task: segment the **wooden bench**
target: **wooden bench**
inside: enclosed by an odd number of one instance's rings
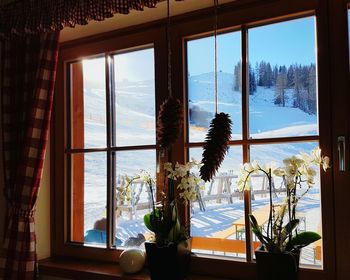
[[[216,251],[220,251],[228,253],[245,254],[246,250],[246,245],[244,240],[238,240],[226,239],[207,237],[192,237],[192,249],[203,250]],[[260,242],[254,241],[253,243],[253,247],[254,249],[258,248],[261,244]]]
[[[322,239],[318,239],[313,245],[314,245],[314,261],[316,264],[316,260],[321,261],[322,259]],[[318,225],[317,231],[322,237],[322,226],[320,222]]]
[[[238,238],[237,233],[240,231],[245,230],[245,217],[242,217],[236,221],[228,228],[222,231],[218,232],[213,235],[214,238],[226,239],[234,234],[236,234],[237,240]],[[265,224],[268,219],[269,215],[269,205],[262,206],[264,207],[259,208],[252,213],[260,226],[264,224]]]

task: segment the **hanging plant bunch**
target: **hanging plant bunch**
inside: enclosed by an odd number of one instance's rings
[[[162,149],[166,149],[170,148],[176,141],[180,132],[181,126],[182,126],[183,112],[181,104],[179,100],[171,96],[169,96],[167,100],[160,106],[160,110],[157,123],[158,123],[157,131],[157,135],[158,141]]]
[[[228,114],[220,112],[216,114],[214,118],[211,122],[208,132],[206,136],[202,157],[202,166],[200,169],[200,173],[201,177],[205,182],[210,181],[217,171],[221,164],[228,150],[227,144],[231,137],[232,122]]]

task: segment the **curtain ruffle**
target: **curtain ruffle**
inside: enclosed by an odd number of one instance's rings
[[[154,8],[158,2],[161,2],[165,0],[22,0],[3,6],[0,10],[0,34],[4,35],[15,34],[19,35],[28,34],[34,34],[51,31],[57,31],[67,27],[73,27],[76,25],[86,25],[90,20],[102,21],[113,16],[115,13],[128,14],[132,9],[142,11],[145,7]]]

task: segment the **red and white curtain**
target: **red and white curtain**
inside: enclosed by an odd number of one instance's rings
[[[44,32],[63,29],[65,27],[73,27],[76,25],[84,25],[92,20],[101,21],[111,17],[117,13],[124,14],[128,14],[132,9],[141,11],[146,7],[151,8],[155,7],[157,3],[165,0],[21,0],[17,0],[12,3],[7,5],[0,10],[0,33],[9,33],[16,34]]]
[[[34,279],[36,274],[36,241],[34,223],[34,217],[35,205],[38,193],[46,147],[51,113],[58,52],[58,31],[41,35],[34,35],[22,37],[15,37],[4,39],[2,47],[2,85],[1,90],[4,169],[5,187],[4,191],[7,204],[7,209],[3,247],[0,259],[0,278],[8,280],[13,279]]]
[[[53,97],[58,51],[59,30],[67,26],[72,27],[78,24],[86,24],[91,20],[103,20],[112,16],[116,13],[128,14],[131,9],[141,10],[145,7],[151,8],[163,0],[17,0],[0,8],[0,42],[2,55],[0,61],[1,84],[0,89],[2,106],[1,110],[3,147],[3,154],[5,185],[4,190],[7,206],[5,228],[5,235],[0,254],[0,279],[11,280],[28,280],[36,279],[37,274],[36,243],[34,217],[35,205],[38,194],[49,129]]]

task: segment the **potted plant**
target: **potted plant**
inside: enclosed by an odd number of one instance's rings
[[[252,231],[263,245],[255,251],[259,279],[281,279],[282,274],[284,279],[297,279],[299,263],[300,249],[322,238],[318,233],[310,231],[298,232],[299,219],[295,216],[298,203],[308,192],[314,186],[314,178],[316,174],[315,166],[322,166],[325,172],[329,167],[329,157],[322,157],[320,148],[316,148],[309,153],[311,154],[304,153],[284,159],[282,167],[276,168],[271,164],[263,166],[256,162],[248,163],[244,164],[241,170],[241,174],[237,185],[243,190],[249,190],[251,175],[259,173],[263,173],[267,177],[269,185],[269,201],[270,207],[269,214],[269,218],[266,226],[260,226],[253,215],[249,215]],[[277,205],[273,201],[272,184],[273,176],[281,177],[286,191],[286,196],[282,202]],[[302,189],[302,185],[306,185],[306,189]]]
[[[197,199],[197,194],[196,187],[204,185],[203,181],[191,171],[194,168],[199,168],[200,164],[194,161],[191,161],[183,165],[181,164],[164,163],[164,170],[166,179],[164,184],[167,184],[167,193],[161,193],[161,201],[156,202],[152,192],[152,212],[144,215],[144,222],[147,228],[154,233],[154,238],[153,242],[146,242],[145,245],[148,265],[151,273],[152,280],[165,279],[183,279],[187,269],[183,267],[186,263],[188,269],[190,249],[189,241],[189,234],[186,227],[180,223],[178,215],[178,204],[182,203],[186,205]],[[150,189],[153,193],[152,180],[148,180]],[[178,190],[176,195],[175,189]]]

